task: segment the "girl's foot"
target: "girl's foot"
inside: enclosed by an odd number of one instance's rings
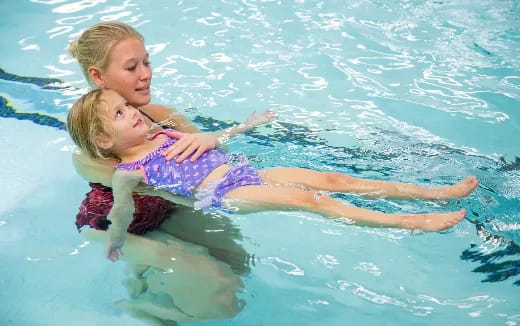
[[[441,188],[433,189],[431,195],[433,199],[441,199],[460,198],[468,196],[478,185],[478,181],[475,176],[471,176],[466,178],[460,182],[451,186]]]
[[[403,215],[402,227],[408,229],[414,229],[426,231],[441,231],[449,228],[457,224],[463,219],[466,214],[466,209],[461,209],[461,210],[449,213],[445,213],[437,214],[438,213],[426,214]]]

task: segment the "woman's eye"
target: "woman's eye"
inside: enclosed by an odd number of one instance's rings
[[[116,117],[120,117],[123,113],[122,110],[117,110],[116,113]]]
[[[136,68],[136,66],[131,66],[133,67],[128,67],[127,70],[132,71],[134,71]]]
[[[145,62],[144,63],[145,66],[150,66],[151,64],[151,62],[149,61],[147,61]]]

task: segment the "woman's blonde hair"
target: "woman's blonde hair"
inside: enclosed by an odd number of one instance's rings
[[[111,50],[117,43],[127,38],[132,37],[137,38],[144,42],[143,36],[132,27],[124,23],[118,22],[103,22],[92,26],[83,32],[79,38],[71,42],[69,46],[69,53],[77,60],[81,67],[83,73],[89,84],[94,87],[96,86],[89,76],[88,68],[94,66],[104,72],[108,66]]]
[[[119,160],[119,158],[116,154],[109,150],[101,148],[97,142],[103,137],[112,137],[111,133],[105,130],[103,122],[105,118],[101,111],[101,106],[104,101],[101,97],[103,93],[103,89],[95,89],[82,96],[72,107],[68,113],[67,122],[67,129],[74,143],[85,153],[92,158],[100,158],[102,159],[115,158]]]

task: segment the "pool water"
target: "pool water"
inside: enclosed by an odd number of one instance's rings
[[[280,121],[231,140],[230,152],[244,152],[255,167],[298,166],[346,173],[360,177],[444,186],[469,175],[477,175],[481,184],[470,197],[448,202],[370,200],[354,195],[333,195],[349,204],[391,212],[442,212],[465,207],[468,211],[465,221],[442,233],[416,234],[401,230],[355,227],[301,212],[269,212],[229,217],[241,234],[240,245],[253,256],[250,273],[241,276],[246,288],[239,295],[247,303],[243,311],[231,320],[197,323],[203,325],[517,325],[520,321],[518,294],[520,283],[520,123],[520,8],[517,1],[273,1],[102,1],[34,0],[0,2],[3,17],[0,46],[0,156],[2,161],[0,196],[0,325],[146,325],[143,321],[122,313],[111,304],[127,295],[120,282],[125,276],[123,263],[112,264],[102,257],[102,246],[87,242],[75,231],[74,216],[89,186],[75,172],[70,159],[73,145],[62,125],[71,104],[88,89],[75,61],[66,53],[67,44],[84,29],[99,21],[120,20],[135,26],[145,36],[154,72],[153,101],[176,107],[196,122],[201,129],[209,131],[246,119],[251,110],[276,109]]]

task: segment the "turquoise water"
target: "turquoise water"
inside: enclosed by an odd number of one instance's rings
[[[1,325],[145,325],[113,307],[112,302],[127,296],[122,286],[124,264],[112,264],[101,257],[101,245],[87,243],[76,233],[73,219],[88,187],[75,173],[70,161],[71,141],[61,127],[70,104],[88,88],[76,64],[66,52],[67,43],[78,36],[82,29],[100,21],[118,19],[136,26],[146,38],[154,70],[153,101],[177,107],[207,131],[246,118],[252,109],[274,108],[279,114],[279,123],[233,140],[229,150],[244,152],[257,167],[296,166],[338,171],[363,177],[438,185],[452,183],[467,175],[476,175],[482,184],[471,197],[451,202],[411,202],[364,199],[353,195],[336,196],[351,204],[394,212],[444,211],[466,207],[468,218],[447,233],[415,234],[399,230],[375,229],[348,226],[305,213],[263,213],[230,217],[243,236],[240,244],[255,258],[249,274],[243,276],[245,309],[233,320],[199,323],[205,325],[457,325],[517,325],[520,320],[518,297],[520,282],[520,184],[518,135],[520,131],[520,9],[517,1],[175,1],[35,1],[0,1],[0,11],[5,13],[1,30],[0,96],[4,99],[0,111],[0,156],[2,161],[0,196],[0,295]],[[46,82],[29,76],[49,79],[53,87],[42,87]]]

